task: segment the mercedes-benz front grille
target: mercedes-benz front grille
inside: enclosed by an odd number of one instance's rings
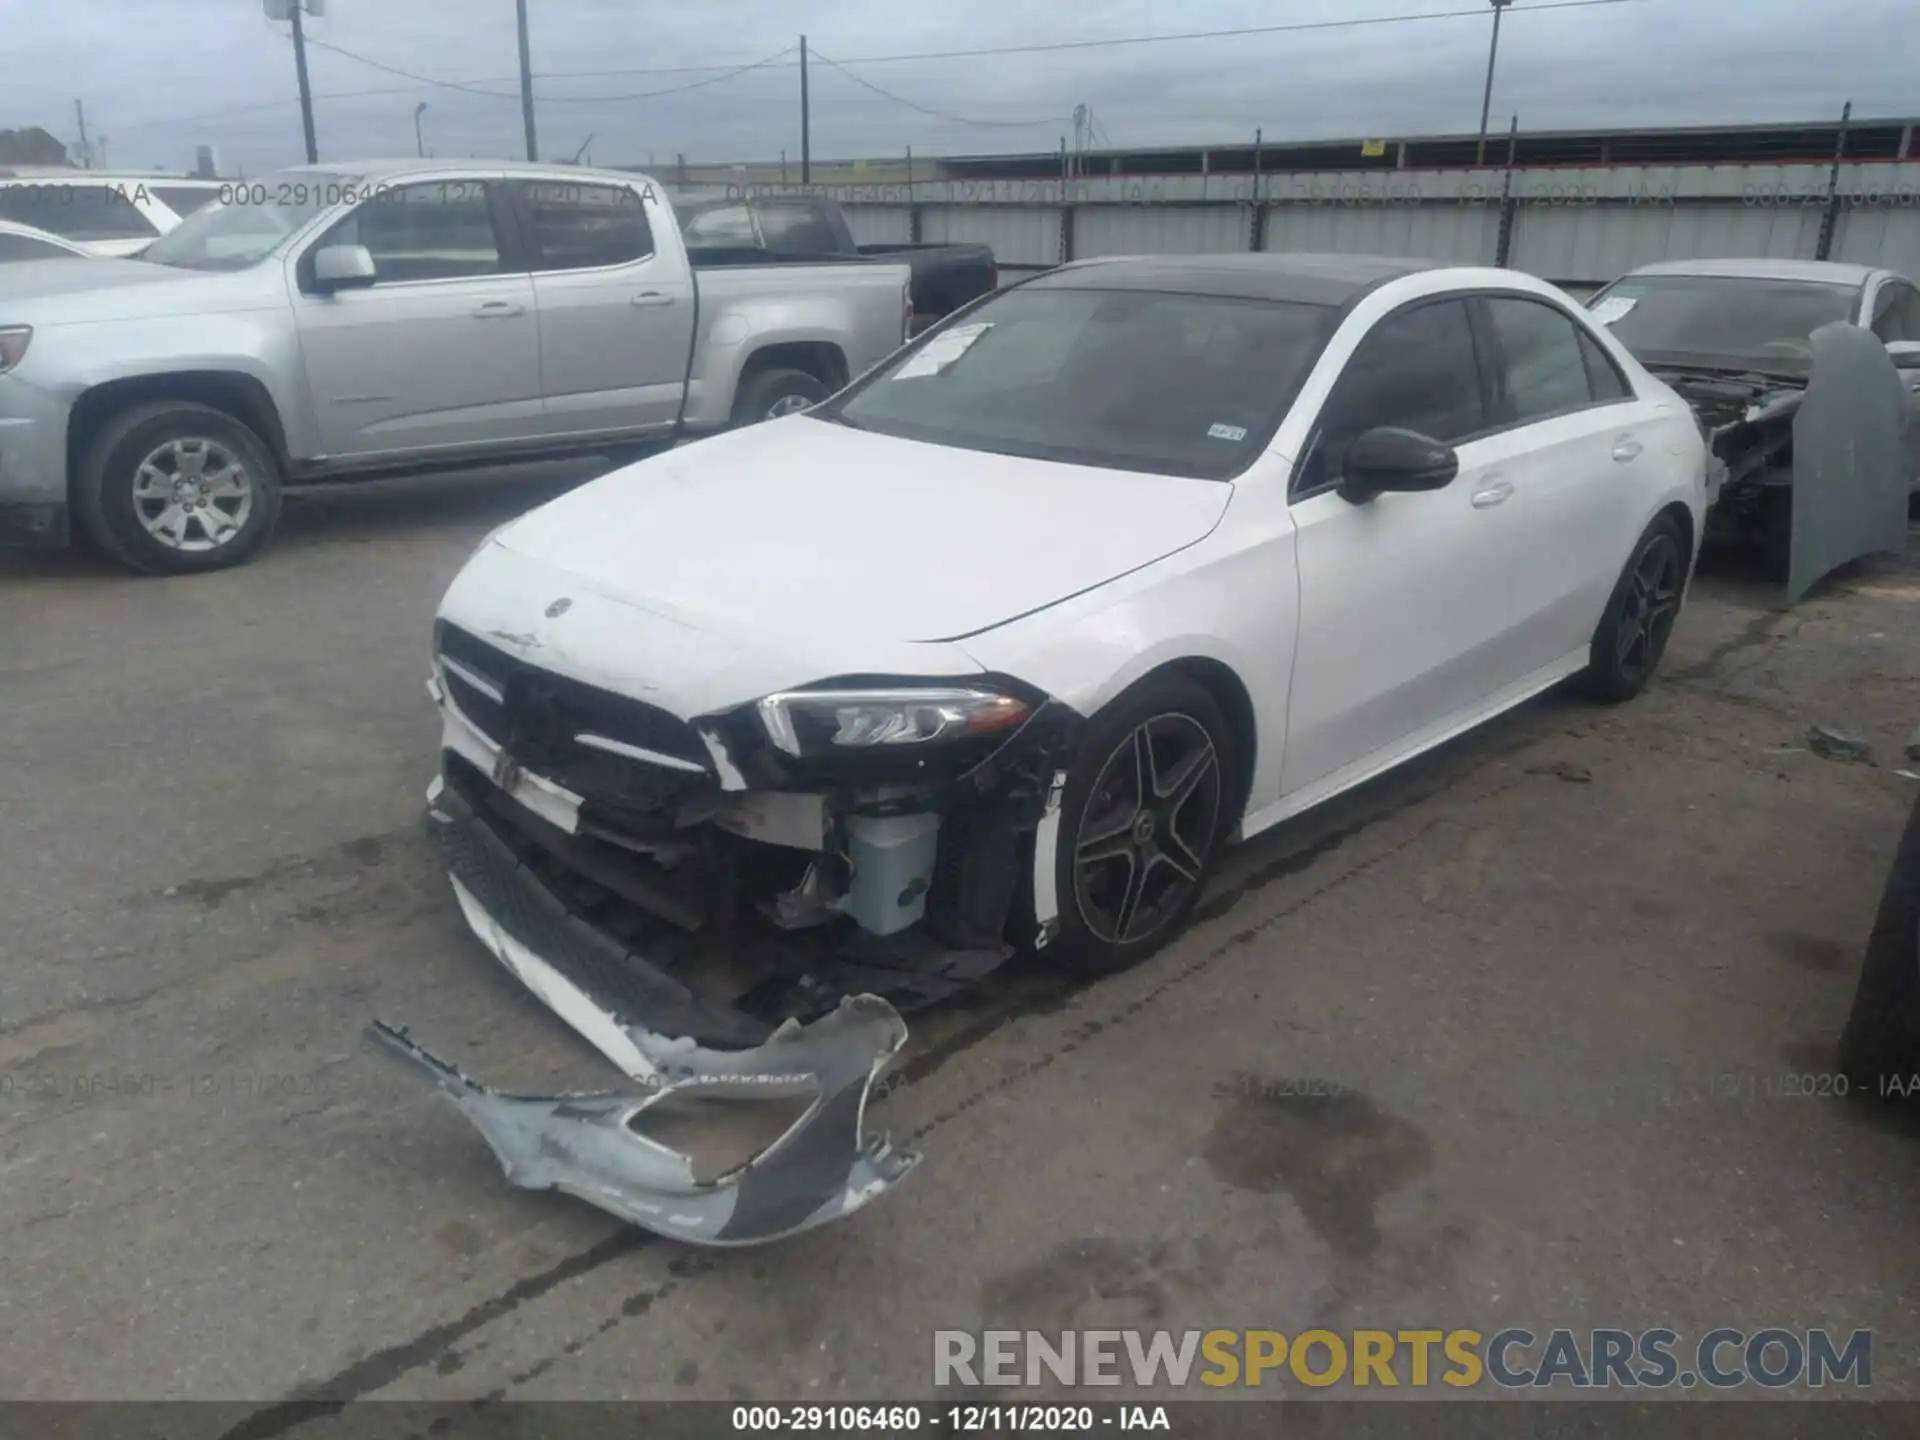
[[[435,644],[440,673],[452,701],[465,717],[520,765],[592,800],[635,810],[651,811],[713,780],[709,753],[693,726],[664,710],[533,666],[453,625],[437,622]]]

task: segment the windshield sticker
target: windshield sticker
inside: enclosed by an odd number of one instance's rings
[[[1634,309],[1638,302],[1637,298],[1621,297],[1608,297],[1593,307],[1591,313],[1596,322],[1611,326]]]
[[[1235,426],[1222,423],[1213,423],[1207,433],[1210,438],[1223,439],[1231,441],[1241,441],[1246,437],[1247,431],[1245,427]]]
[[[892,376],[893,380],[922,377],[939,373],[956,360],[993,326],[991,322],[956,327],[934,337],[917,353],[908,359]]]

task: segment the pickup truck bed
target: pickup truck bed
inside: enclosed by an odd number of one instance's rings
[[[696,267],[703,270],[785,263],[905,263],[910,267],[914,334],[999,286],[994,252],[984,244],[896,243],[857,244],[843,209],[825,196],[802,192],[765,195],[677,195],[670,198],[688,236],[689,253]]]

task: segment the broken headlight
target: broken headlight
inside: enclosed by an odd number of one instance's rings
[[[761,699],[755,707],[769,739],[778,748],[794,758],[922,745],[1006,733],[1025,723],[1033,707],[1021,698],[982,686],[880,686],[781,692]]]

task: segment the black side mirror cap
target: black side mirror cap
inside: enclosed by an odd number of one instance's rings
[[[1377,427],[1362,433],[1349,445],[1343,458],[1339,494],[1353,504],[1365,503],[1381,493],[1434,491],[1447,487],[1458,475],[1458,456],[1453,447],[1420,432],[1398,427]]]

